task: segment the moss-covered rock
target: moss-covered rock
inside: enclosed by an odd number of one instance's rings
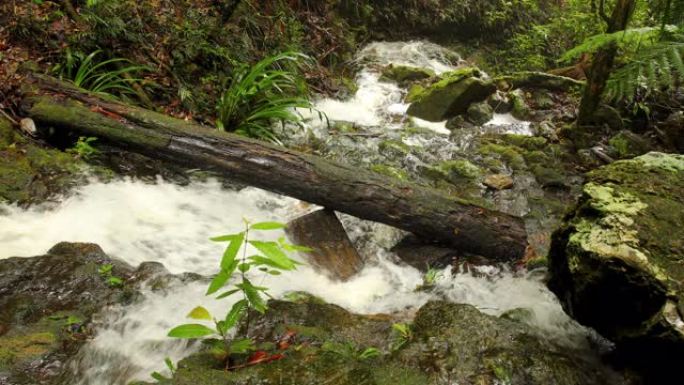
[[[0,379],[7,379],[12,384],[48,383],[61,375],[61,370],[66,369],[64,363],[86,339],[85,327],[94,313],[109,305],[129,300],[134,293],[128,285],[112,284],[98,269],[104,265],[112,265],[111,274],[125,280],[132,275],[132,269],[125,264],[107,257],[97,245],[77,243],[60,243],[51,249],[46,255],[32,258],[9,258],[0,260]]]
[[[514,385],[619,384],[601,364],[591,360],[591,354],[559,346],[540,337],[520,319],[499,318],[482,314],[475,307],[432,301],[420,309],[411,328],[414,336],[405,342],[402,349],[391,354],[391,347],[396,335],[392,330],[393,319],[386,316],[362,316],[354,315],[334,305],[310,302],[298,304],[271,300],[269,310],[263,315],[253,314],[256,326],[250,329],[250,334],[258,343],[273,341],[287,331],[295,332],[294,340],[288,349],[266,354],[281,354],[278,360],[228,371],[208,353],[199,353],[182,360],[170,384],[177,385],[203,384],[208,385],[286,384],[311,385],[335,384],[340,385],[443,385],[445,376],[453,383],[494,385],[504,383]],[[378,348],[380,356],[363,359],[359,353],[369,347]]]
[[[562,301],[564,308],[580,322],[592,327],[621,346],[634,347],[640,362],[675,362],[684,358],[684,218],[684,156],[653,152],[630,160],[619,161],[589,173],[579,205],[553,237],[550,258],[552,278],[549,285]]]
[[[465,159],[458,159],[441,162],[433,166],[422,167],[423,175],[428,178],[434,180],[444,180],[456,184],[464,181],[477,179],[481,176],[482,170],[476,165]]]
[[[399,353],[399,359],[408,366],[418,366],[431,375],[434,382],[440,375],[449,378],[452,383],[477,384],[526,384],[623,384],[623,379],[615,377],[589,353],[558,345],[537,335],[528,325],[512,315],[500,318],[483,314],[473,306],[440,302],[429,302],[419,310],[413,323],[414,341]]]
[[[468,120],[472,123],[476,125],[483,125],[492,119],[494,111],[492,107],[488,103],[484,102],[474,103],[469,106],[467,110],[467,114]]]
[[[434,71],[427,69],[416,67],[390,64],[383,69],[380,79],[382,81],[392,81],[404,86],[416,81],[427,79],[436,75]]]
[[[406,114],[422,119],[435,122],[443,121],[466,112],[471,103],[483,101],[497,89],[490,80],[483,79],[479,70],[472,68],[465,68],[442,75],[440,80],[421,90],[410,92],[412,102]]]
[[[44,200],[53,194],[58,193],[77,182],[79,171],[84,167],[84,163],[72,155],[54,149],[44,148],[28,140],[15,130],[10,122],[0,116],[0,202],[27,204]]]
[[[370,169],[375,172],[388,176],[401,180],[408,180],[408,174],[405,170],[394,167],[389,165],[383,164],[373,164]]]
[[[652,147],[646,139],[628,130],[623,130],[608,140],[609,145],[615,150],[615,154],[617,158],[622,159],[632,158],[636,156],[642,155],[649,151]]]
[[[531,110],[525,98],[525,93],[521,89],[517,89],[508,93],[507,96],[511,102],[512,107],[511,114],[516,118],[522,120],[528,120],[531,115]]]

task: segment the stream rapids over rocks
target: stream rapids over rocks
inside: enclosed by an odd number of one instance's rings
[[[107,181],[92,179],[55,200],[27,207],[0,205],[0,258],[38,256],[62,241],[96,243],[110,256],[135,267],[144,262],[160,262],[170,274],[184,275],[184,279],[169,278],[162,286],[143,281],[140,286],[141,296],[131,303],[103,309],[94,317],[93,335],[67,363],[69,376],[64,383],[90,385],[126,384],[135,380],[149,380],[152,371],[167,373],[163,360],[168,356],[174,363],[198,350],[199,345],[167,338],[168,329],[185,322],[188,311],[199,304],[219,315],[232,305],[229,299],[218,301],[204,295],[207,278],[216,272],[222,245],[210,242],[208,237],[240,231],[243,218],[285,222],[316,209],[309,204],[254,188],[238,188],[202,174],[181,185],[170,180],[123,177]],[[486,265],[444,269],[432,292],[415,291],[422,282],[422,272],[401,261],[390,249],[406,234],[393,228],[340,214],[344,227],[366,263],[361,273],[346,282],[336,282],[304,263],[296,272],[267,278],[263,283],[277,299],[292,291],[305,291],[357,314],[388,313],[409,321],[419,308],[432,299],[473,305],[483,313],[497,316],[518,308],[528,309],[532,315],[525,321],[543,338],[597,357],[597,350],[610,348],[607,342],[566,315],[555,296],[546,287],[544,269],[530,270],[504,265]],[[445,125],[408,117],[404,100],[407,90],[392,82],[380,81],[382,67],[389,64],[422,67],[439,74],[465,65],[459,55],[432,44],[420,42],[400,43],[372,43],[358,53],[356,64],[359,68],[356,94],[347,100],[319,99],[315,106],[328,117],[330,126],[314,112],[308,115],[307,130],[289,140],[288,145],[317,141],[327,157],[348,159],[357,165],[380,166],[380,155],[388,149],[398,150],[391,161],[418,177],[431,164],[449,160],[453,153],[469,154],[474,140],[486,134],[532,135],[530,122],[520,121],[507,114],[497,114],[484,125],[451,132]],[[545,194],[537,182],[523,174],[513,189],[494,195],[476,182],[468,191],[501,210],[521,216],[531,211],[529,198]],[[546,231],[559,219],[543,216],[528,226]],[[273,233],[274,240],[283,234]]]

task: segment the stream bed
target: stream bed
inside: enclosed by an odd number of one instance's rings
[[[309,204],[254,188],[235,188],[211,177],[194,179],[184,186],[162,179],[116,178],[106,182],[94,179],[53,201],[28,207],[0,206],[0,258],[40,255],[61,241],[98,243],[109,256],[135,266],[146,261],[160,262],[172,274],[194,273],[209,277],[216,272],[223,246],[209,241],[209,237],[240,231],[243,219],[286,222],[315,208]],[[340,215],[346,229],[365,261],[365,268],[348,282],[340,283],[304,264],[296,271],[262,281],[278,299],[293,291],[305,291],[353,312],[363,314],[389,313],[408,320],[417,309],[433,298],[474,305],[484,313],[498,315],[516,308],[530,309],[532,316],[528,321],[540,335],[572,348],[591,350],[598,338],[592,331],[580,326],[565,314],[556,298],[545,286],[543,269],[532,271],[503,266],[479,266],[466,272],[444,269],[431,292],[415,291],[424,278],[422,273],[400,261],[389,249],[405,234],[390,227]],[[291,139],[293,144],[313,139],[325,143],[330,158],[351,156],[360,164],[374,165],[381,140],[396,137],[408,146],[421,146],[424,156],[402,155],[402,163],[408,170],[418,170],[420,165],[451,159],[451,154],[467,151],[473,138],[492,132],[531,135],[529,124],[499,113],[485,126],[461,131],[454,136],[443,123],[432,123],[406,117],[405,90],[395,84],[381,81],[378,68],[388,64],[410,65],[430,69],[438,73],[456,69],[462,62],[458,55],[431,44],[411,41],[407,43],[373,43],[359,53],[356,65],[360,68],[357,78],[358,92],[348,100],[320,99],[316,105],[331,121],[352,123],[363,136],[337,135],[321,120],[310,114],[307,133]],[[233,305],[230,300],[217,301],[203,294],[207,283],[201,280],[174,283],[165,290],[153,290],[142,285],[143,298],[130,305],[105,309],[96,317],[94,335],[68,364],[76,383],[87,385],[123,385],[135,380],[149,380],[153,371],[165,372],[164,360],[167,356],[175,362],[198,350],[198,345],[165,337],[169,329],[186,321],[185,316],[194,306],[201,305],[218,314]],[[510,198],[491,201],[500,209],[522,215],[530,210],[525,194],[511,194]],[[403,131],[407,124],[423,130]],[[539,191],[539,187],[527,183],[527,190]]]

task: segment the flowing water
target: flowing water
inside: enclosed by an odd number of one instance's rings
[[[131,179],[121,179],[105,183],[96,180],[71,192],[57,202],[22,208],[11,206],[0,207],[0,257],[40,255],[60,241],[96,242],[110,255],[135,266],[144,261],[159,261],[172,273],[194,272],[207,276],[216,272],[222,246],[208,241],[209,237],[242,230],[242,219],[287,221],[315,208],[302,202],[253,188],[229,189],[216,180],[195,181],[183,187],[160,179],[154,182]],[[296,272],[268,278],[264,283],[276,298],[290,291],[306,291],[357,313],[394,313],[407,318],[429,299],[437,297],[474,305],[486,313],[497,315],[520,307],[532,310],[531,323],[541,335],[572,347],[584,347],[591,333],[571,320],[542,282],[543,274],[490,266],[478,268],[478,274],[444,271],[434,293],[416,292],[415,288],[423,282],[421,273],[399,261],[388,249],[403,235],[399,230],[342,215],[343,223],[365,259],[366,266],[356,277],[345,283],[335,282],[304,264]],[[218,315],[231,306],[230,300],[217,301],[203,295],[206,285],[203,281],[185,282],[177,280],[166,290],[142,289],[144,299],[132,305],[104,310],[95,321],[95,335],[69,364],[80,384],[99,385],[124,384],[133,380],[149,380],[151,371],[164,371],[164,357],[176,361],[196,350],[196,345],[167,338],[166,334],[172,326],[185,322],[185,313],[200,304]],[[390,63],[416,65],[443,72],[461,65],[458,56],[439,47],[424,43],[374,43],[362,50],[359,57],[358,93],[348,101],[320,100],[317,105],[330,119],[350,121],[368,130],[398,130],[406,119],[402,102],[405,91],[393,84],[379,82],[378,66]],[[462,145],[445,135],[443,124],[416,122],[435,132],[408,136],[404,140],[446,146],[442,151],[455,151]],[[498,115],[492,125],[510,130],[525,130],[525,124]],[[326,127],[312,119],[310,128],[318,137],[328,135]]]

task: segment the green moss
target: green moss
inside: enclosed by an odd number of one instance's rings
[[[434,166],[425,167],[423,174],[429,178],[435,180],[446,180],[452,182],[457,182],[464,179],[475,179],[480,177],[483,171],[477,166],[465,159],[459,159],[457,160],[451,160],[442,162]]]
[[[379,143],[378,147],[381,152],[386,155],[391,157],[404,156],[410,152],[411,148],[410,146],[398,140],[393,140],[385,140]]]
[[[647,152],[650,146],[646,140],[635,134],[629,131],[623,130],[608,140],[609,145],[615,149],[618,158],[623,159],[629,158],[643,154]]]
[[[527,150],[541,150],[546,147],[548,142],[546,138],[536,136],[532,136],[513,134],[506,134],[502,136],[503,140],[513,145],[523,148]]]
[[[375,172],[388,176],[398,179],[403,181],[408,180],[408,174],[405,170],[396,168],[395,167],[383,164],[373,164],[370,169]]]
[[[53,349],[57,339],[54,334],[47,332],[40,332],[14,337],[0,337],[0,368],[16,364],[19,362],[38,357],[48,352]]]
[[[406,97],[405,100],[410,103],[417,101],[420,96],[424,94],[425,90],[424,86],[419,84],[415,84],[410,87],[410,88]]]
[[[525,168],[525,161],[520,151],[514,146],[497,144],[495,143],[487,143],[479,147],[478,152],[484,155],[496,155],[508,165],[515,170],[520,170]]]
[[[391,64],[383,69],[380,79],[382,81],[393,81],[402,84],[425,79],[435,76],[435,72],[431,70],[417,67],[398,65],[393,65]]]

